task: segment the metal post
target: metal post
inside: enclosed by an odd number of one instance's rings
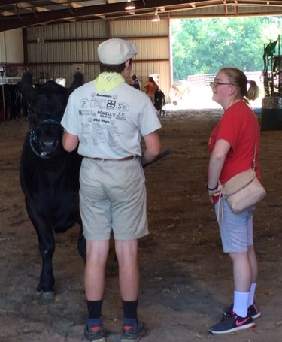
[[[277,39],[278,41],[278,74],[277,72],[278,80],[278,95],[281,96],[282,86],[281,68],[281,64],[280,49],[280,36],[279,34]]]
[[[2,86],[2,90],[3,104],[4,120],[6,116],[6,110],[5,95],[4,82],[4,78],[5,68],[3,67],[0,68],[0,73],[2,80],[1,84]]]

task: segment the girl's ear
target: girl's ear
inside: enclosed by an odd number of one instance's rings
[[[233,95],[237,95],[238,91],[238,87],[234,85],[230,85],[229,87],[230,91],[230,94]]]

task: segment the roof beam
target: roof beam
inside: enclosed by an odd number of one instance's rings
[[[12,29],[37,25],[63,20],[66,18],[71,19],[69,18],[79,19],[84,18],[86,19],[94,16],[95,15],[107,15],[107,13],[111,13],[111,16],[117,13],[124,13],[124,15],[129,15],[128,11],[125,10],[125,2],[120,2],[118,3],[109,4],[103,5],[97,5],[78,8],[68,8],[60,10],[47,12],[39,12],[27,14],[18,15],[18,17],[13,17],[11,18],[7,17],[0,19],[1,23],[0,28],[0,32]],[[185,1],[181,0],[155,0],[149,3],[147,3],[145,8],[143,0],[139,0],[135,2],[136,9],[144,10],[152,8],[170,5],[183,5]],[[11,4],[13,2],[10,0]],[[30,2],[35,2],[31,0]],[[4,0],[0,0],[3,2]]]
[[[16,5],[16,4],[24,2],[23,0],[19,1],[9,0],[1,0],[0,7],[1,8],[3,6],[12,5]],[[27,2],[31,3],[36,2],[36,0],[30,0]]]
[[[53,0],[56,3],[61,3],[64,1],[69,4],[69,6],[59,10],[43,11],[42,7],[39,12],[34,10],[29,13],[22,14],[19,10],[14,16],[10,16],[10,10],[6,9],[3,13],[2,19],[0,16],[0,32],[13,29],[45,24],[56,23],[73,20],[92,20],[104,18],[106,19],[127,18],[133,17],[131,12],[125,10],[125,2],[114,2],[120,0],[110,0],[103,4],[83,7],[84,0],[71,0],[67,2],[67,0]],[[190,1],[180,0],[135,0],[135,17],[149,14],[156,8],[165,8],[165,12],[180,11],[183,9],[187,9],[211,6],[223,6],[223,2],[227,5],[231,5],[237,2],[238,5],[258,5],[281,6],[282,0],[224,0],[194,0]],[[15,9],[19,3],[27,3],[26,1],[0,0],[0,9],[7,5],[15,5]],[[29,2],[35,10],[38,0],[29,0]]]
[[[137,7],[137,3],[140,9],[142,7],[150,8],[164,6],[168,5],[189,4],[190,2],[207,1],[205,0],[188,1],[180,0],[162,0],[148,1],[144,2],[143,0],[138,0],[134,2]],[[24,2],[23,0],[16,0],[18,1],[12,0],[1,0],[0,3],[0,8],[3,6],[12,5],[16,5],[16,4]],[[125,2],[117,2],[117,0],[109,0],[107,4],[116,5],[121,5],[124,9],[125,5]],[[59,3],[59,4],[71,2],[67,0],[50,0],[55,3]],[[32,3],[36,2],[39,0],[30,0],[27,2]],[[272,2],[277,0],[273,0],[269,2]],[[94,6],[90,6],[92,7],[96,7],[95,4]],[[103,5],[96,5],[99,6],[105,6]],[[146,3],[145,5],[143,4]]]
[[[136,5],[141,3],[144,7],[149,8],[165,6],[169,5],[173,6],[174,5],[183,5],[192,4],[200,2],[209,2],[211,1],[203,0],[186,1],[184,0],[160,0],[150,1],[136,0],[138,1],[134,1]],[[258,1],[248,0],[244,1],[238,0],[238,4],[243,3],[255,4],[260,5],[266,5],[275,6],[277,2],[278,3],[282,1],[280,0],[269,0],[271,1],[263,0],[256,0]],[[24,2],[23,0],[1,0],[0,4],[0,8],[3,6],[12,5],[16,5],[16,4]],[[56,3],[66,3],[71,1],[65,0],[50,0]],[[118,0],[109,0],[108,3],[115,3],[116,3],[116,5]],[[32,3],[36,2],[39,0],[30,0],[27,2]],[[233,2],[234,4],[234,0],[227,0],[227,2]],[[124,6],[124,2],[120,3],[123,7]],[[77,0],[77,3],[81,1]],[[221,3],[223,2],[221,1],[217,1]],[[104,5],[100,5],[98,6],[102,6]]]

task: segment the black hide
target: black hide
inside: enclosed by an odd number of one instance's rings
[[[20,176],[21,184],[25,197],[27,213],[38,235],[39,249],[42,260],[42,269],[37,292],[47,299],[53,298],[55,281],[53,273],[53,264],[52,260],[55,247],[54,233],[63,232],[73,226],[75,222],[80,222],[79,213],[79,174],[81,158],[76,151],[69,153],[64,150],[61,142],[63,131],[60,122],[69,96],[70,90],[50,81],[35,88],[31,84],[31,74],[25,73],[20,85],[25,100],[28,104],[29,108],[28,116],[30,124],[30,129],[27,134],[24,142],[20,168]],[[85,261],[85,242],[81,227],[78,238],[77,249]],[[77,75],[71,87],[71,90],[82,84],[82,75]]]

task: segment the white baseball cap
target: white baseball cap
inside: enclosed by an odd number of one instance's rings
[[[137,47],[132,43],[123,39],[117,38],[112,38],[105,41],[98,46],[98,51],[99,59],[103,64],[112,65],[117,65],[121,64],[130,59],[138,53]]]

